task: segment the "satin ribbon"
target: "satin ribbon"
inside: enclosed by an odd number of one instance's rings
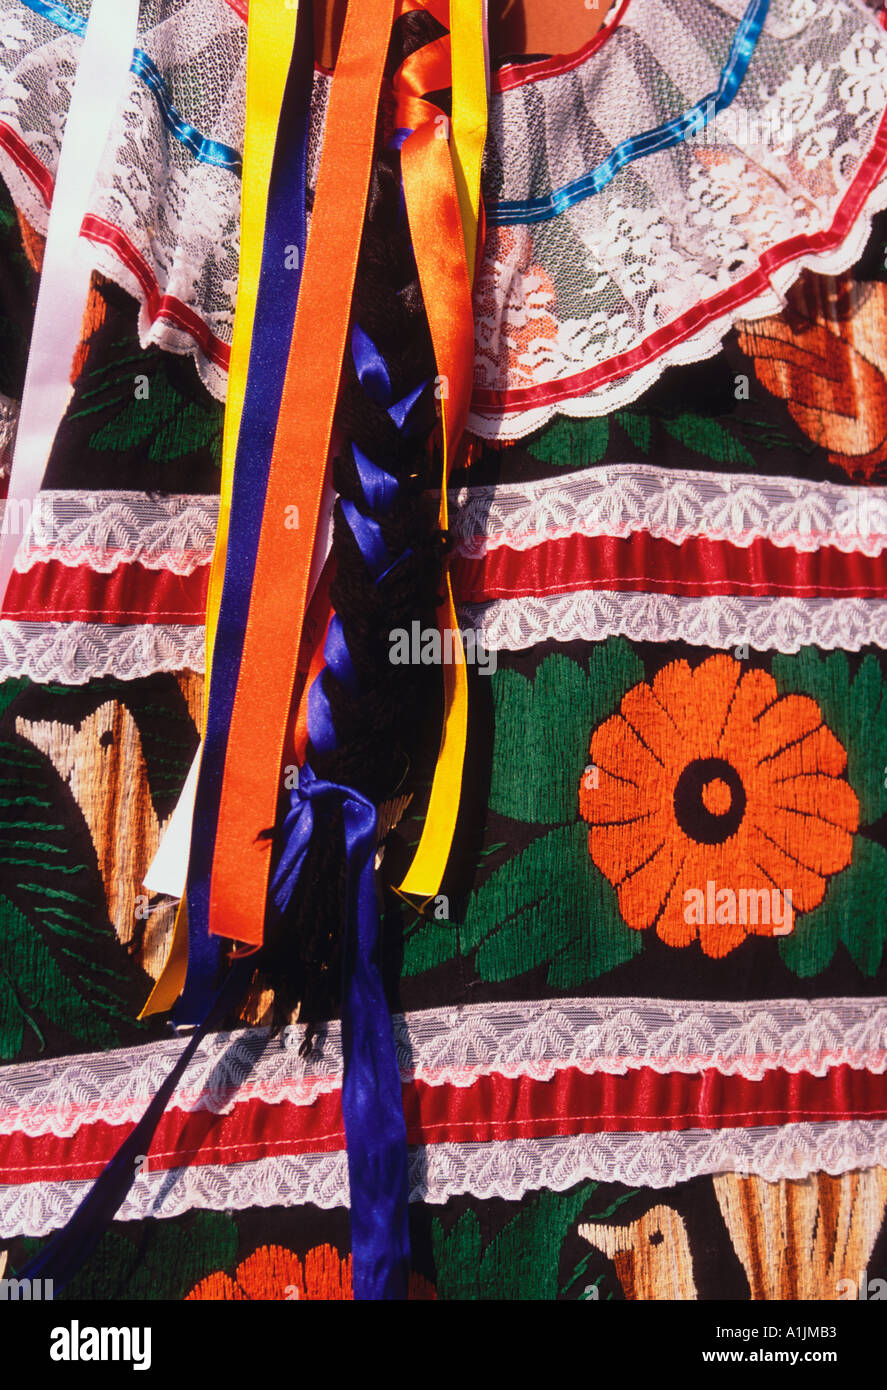
[[[281,834],[283,848],[272,883],[272,898],[277,914],[285,915],[298,885],[312,838],[332,833],[329,825],[315,823],[314,802],[322,798],[340,803],[344,823],[347,888],[344,917],[342,1026],[344,1071],[342,1105],[347,1141],[351,1203],[353,1273],[355,1299],[405,1299],[409,1267],[407,1146],[398,1065],[378,959],[379,913],[373,876],[377,826],[376,809],[367,798],[347,786],[318,780],[307,762],[303,763]],[[341,511],[373,580],[380,583],[410,551],[391,555],[376,516],[385,514],[396,502],[400,484],[353,443],[350,447],[369,517],[349,499],[341,502]],[[387,364],[368,335],[355,323],[350,339],[358,382],[372,401],[382,407],[403,437],[427,432],[432,422],[427,382],[422,382],[396,401]],[[307,693],[306,738],[319,755],[330,754],[337,746],[337,732],[321,672],[317,673]],[[332,614],[322,655],[331,679],[359,698],[360,688],[340,618]]]
[[[301,576],[305,569],[304,554],[313,536],[317,482],[310,463],[290,479],[271,465],[276,485],[266,500],[266,515],[273,514],[260,545],[238,688],[232,711],[228,758],[222,783],[212,881],[209,931],[252,944],[262,942],[270,844],[259,836],[275,819],[285,717],[281,714],[290,697],[304,609]],[[326,458],[341,357],[337,343],[346,323],[358,243],[355,210],[361,221],[371,149],[354,137],[358,126],[364,133],[379,87],[373,88],[370,29],[348,40],[347,20],[331,92],[312,229],[321,283],[302,293],[274,456]],[[463,663],[446,671],[448,711],[441,751],[447,755],[436,777],[435,807],[458,800],[467,724],[467,690]],[[419,866],[408,881],[427,897],[437,891],[451,844],[456,807],[447,816],[434,815],[421,845]],[[464,335],[459,348],[464,360],[459,368],[436,346],[439,368],[458,388],[458,400],[446,412],[458,424],[446,433],[449,460],[467,410],[466,367],[473,358],[473,343]],[[464,165],[480,185],[477,119],[456,125],[467,132]],[[457,12],[474,17],[480,58],[474,69],[484,76],[479,0],[458,0]],[[284,505],[297,496],[303,530],[287,537],[280,524]],[[352,257],[337,259],[343,275],[332,275],[320,260],[331,246],[353,246]],[[465,292],[456,309],[463,327],[471,322],[470,292]],[[277,578],[287,569],[299,576],[294,589],[284,594]],[[455,631],[459,631],[450,597],[444,621]],[[377,38],[375,70],[380,80],[382,41]],[[438,272],[424,270],[420,261],[420,277],[426,285]],[[444,202],[455,187],[450,165]],[[455,280],[460,291],[467,282],[467,268]],[[455,297],[448,281],[446,298],[452,312]],[[305,276],[311,272],[312,252],[309,243]],[[301,438],[296,436],[296,420],[303,423]],[[351,236],[342,234],[347,221]],[[317,343],[325,349],[318,359]]]
[[[347,883],[343,1016],[344,1081],[343,1104],[351,1188],[352,1244],[356,1298],[405,1297],[408,1262],[408,1173],[405,1129],[396,1056],[377,956],[378,912],[374,886],[375,809],[346,788],[323,783],[325,795],[341,799],[345,826]],[[449,147],[439,136],[439,126],[426,121],[421,130],[400,139],[407,210],[441,378],[455,389],[454,410],[442,403],[444,451],[441,521],[446,527],[446,481],[454,443],[463,428],[470,396],[473,332],[465,237],[476,238],[476,221],[467,234],[463,225]],[[424,844],[405,884],[436,890],[445,867],[457,815],[467,729],[467,684],[460,636],[455,666],[444,666],[446,707],[443,737],[428,812]],[[274,905],[283,914],[295,892],[315,826],[313,815],[305,813],[319,787],[308,764],[304,764],[283,831],[284,850],[274,878]],[[358,379],[373,401],[386,407],[397,428],[407,433],[422,396],[421,386],[403,401],[391,404],[391,385],[386,364],[357,324],[351,339]],[[379,580],[399,561],[388,553],[379,523],[346,500],[341,509],[370,573]],[[321,674],[316,676],[307,696],[307,733],[319,753],[336,747],[335,729]],[[397,482],[353,446],[354,461],[369,510],[383,512],[396,496]],[[360,694],[340,621],[332,617],[323,654],[332,676],[355,694]],[[458,633],[449,579],[441,622]],[[355,964],[350,966],[355,928],[357,940]],[[429,70],[417,57],[412,72]],[[439,304],[428,296],[447,288]],[[411,113],[420,104],[411,92]],[[434,252],[441,238],[447,251]]]
[[[66,119],[54,187],[7,500],[7,510],[29,518],[42,483],[54,439],[71,393],[71,365],[80,337],[90,284],[91,268],[88,246],[79,236],[97,172],[122,98],[137,31],[138,7],[136,0],[94,0],[88,19],[78,15],[77,33],[84,37],[76,57],[77,69]],[[0,601],[5,596],[20,539],[15,527],[4,527],[0,540]]]
[[[471,392],[474,349],[471,291],[478,240],[481,165],[487,125],[487,76],[483,0],[452,0],[449,9],[450,35],[406,58],[393,79],[400,122],[418,127],[404,145],[404,184],[416,259],[431,330],[442,393],[443,461],[439,525],[448,528],[446,482],[464,427]],[[437,617],[441,633],[450,632],[455,662],[444,666],[444,722],[431,793],[419,845],[410,867],[397,892],[420,899],[422,907],[437,894],[446,868],[457,821],[467,736],[467,678],[461,637],[448,573],[445,578],[445,599]],[[425,93],[452,85],[452,116],[449,149],[440,137],[442,112],[423,97]],[[444,5],[432,10],[442,23],[447,16]]]
[[[270,472],[220,799],[210,895],[209,931],[254,946],[262,943],[272,845],[263,834],[277,819],[283,749],[294,686],[307,597],[307,585],[348,325],[374,145],[377,107],[395,0],[367,0],[349,7],[331,87],[313,212]],[[287,506],[296,506],[300,528],[289,531],[284,524]]]
[[[307,762],[301,768],[282,833],[285,848],[275,876],[271,895],[279,912],[285,910],[299,878],[316,825],[317,807],[325,802],[337,803],[343,812],[347,868],[346,885],[342,1036],[344,1065],[342,1099],[349,1177],[354,1296],[356,1300],[406,1299],[409,1273],[408,1187],[406,1126],[393,1032],[377,957],[379,932],[374,863],[377,835],[377,812],[371,801],[346,786],[317,779]],[[319,739],[318,719],[329,719],[328,706],[322,715],[318,701],[313,701],[309,720]],[[325,655],[335,661],[328,638]],[[311,691],[320,691],[320,681],[315,681]]]
[[[705,597],[715,595],[820,598],[882,599],[887,592],[887,551],[873,557],[827,545],[805,552],[760,536],[743,546],[698,535],[684,535],[679,543],[638,530],[627,537],[573,535],[555,539],[542,539],[526,551],[499,545],[479,558],[457,557],[452,564],[454,585],[460,604],[488,604],[492,601],[589,591],[641,592]]]
[[[474,355],[473,311],[467,246],[476,243],[477,222],[465,224],[451,149],[438,135],[437,110],[426,102],[427,120],[406,139],[402,153],[404,189],[414,249],[442,391],[441,408],[443,443],[440,524],[445,531],[448,523],[446,483],[470,404]],[[437,616],[441,632],[450,631],[455,661],[443,665],[445,705],[442,735],[424,826],[416,854],[398,890],[401,895],[418,898],[423,906],[438,893],[445,871],[457,821],[467,736],[467,675],[461,635],[453,599],[451,579],[447,571],[444,602]],[[486,93],[482,31],[468,22],[480,16],[479,2],[453,3],[453,47],[463,52],[474,40],[476,63],[460,67],[464,86],[457,91],[454,65],[454,118],[459,105],[476,106],[482,101],[476,90],[467,94],[463,89],[468,76],[481,83],[485,135]],[[476,116],[458,127],[469,132],[468,148],[461,152],[461,167],[476,176],[478,200],[480,165],[472,148],[480,129]],[[467,38],[456,30],[457,23],[466,25]],[[402,68],[396,79],[409,80]]]
[[[474,280],[480,200],[481,168],[487,130],[487,79],[485,45],[484,0],[451,0],[452,87],[453,95],[451,150],[464,239],[468,281],[471,286]]]
[[[19,1277],[27,1279],[51,1279],[56,1296],[90,1257],[140,1173],[159,1123],[169,1101],[206,1034],[218,1027],[245,989],[251,971],[244,962],[232,968],[211,1004],[204,1018],[140,1119],[117,1150],[64,1227],[55,1233],[44,1248],[29,1262]]]
[[[760,1073],[725,1072],[710,1064],[691,1071],[657,1069],[660,1065],[697,1067],[698,1058],[660,1059],[656,1067],[625,1058],[623,1074],[584,1070],[562,1054],[570,1033],[555,1042],[552,1076],[540,1081],[530,1057],[515,1061],[516,1077],[469,1065],[456,1081],[411,1077],[412,1063],[403,1068],[403,1105],[409,1146],[426,1149],[430,1165],[441,1174],[454,1171],[452,1160],[435,1159],[441,1145],[458,1145],[456,1161],[465,1161],[474,1146],[487,1146],[491,1168],[504,1176],[519,1159],[528,1138],[568,1137],[575,1163],[581,1164],[581,1135],[657,1133],[731,1129],[763,1130],[774,1125],[879,1121],[887,1117],[887,1075],[881,1048],[865,1048],[866,1065],[838,1062],[828,1049],[793,1056],[790,1063],[821,1066],[821,1074],[775,1066],[763,1042],[738,1064],[761,1067]],[[265,1075],[257,1040],[240,1037],[235,1044],[237,1062],[255,1062],[249,1099],[238,1098],[221,1114],[212,1112],[218,1096],[211,1081],[198,1093],[186,1083],[158,1126],[147,1172],[155,1175],[195,1164],[212,1176],[212,1188],[231,1202],[244,1187],[237,1170],[255,1176],[262,1161],[300,1155],[304,1175],[319,1178],[332,1155],[346,1146],[337,1065],[331,1062],[328,1089],[322,1084],[307,1105],[262,1085]],[[0,1183],[24,1190],[26,1174],[59,1209],[67,1203],[67,1186],[97,1175],[113,1155],[118,1126],[80,1114],[72,1132],[67,1124],[34,1136],[20,1130],[0,1135]],[[136,1193],[131,1207],[150,1215],[151,1195]],[[511,1155],[492,1146],[517,1144]],[[873,1135],[869,1151],[884,1154]]]
[[[209,888],[220,789],[273,443],[306,247],[306,160],[313,63],[311,7],[303,4],[299,15],[271,0],[255,0],[250,13],[247,56],[247,98],[239,285],[224,429],[220,511],[207,600],[205,734],[194,806],[187,897],[180,902],[169,959],[143,1010],[144,1015],[170,1010],[181,993],[188,971],[189,987],[178,1012],[195,1023],[209,1004],[218,967],[218,944],[208,934]]]
[[[294,53],[299,3],[281,6],[278,0],[252,0],[248,24],[244,165],[247,176],[243,179],[241,207],[241,242],[236,309],[224,422],[220,507],[207,608],[206,669],[211,670],[215,634],[221,602],[233,491],[235,462],[246,397],[249,363],[259,298],[266,220],[276,221],[275,210],[269,207],[269,192],[288,78]],[[286,116],[305,121],[305,87],[310,92],[314,69],[310,59],[311,45],[303,39],[302,52],[296,56],[297,111],[287,107]],[[304,242],[299,203],[292,203],[290,211],[295,218],[294,233],[303,258]],[[297,151],[297,163],[301,165],[306,134],[299,128],[289,146]],[[289,186],[278,200],[283,204],[299,192],[298,186]],[[305,178],[301,166],[294,171],[299,182]],[[289,136],[288,120],[283,122],[284,135]],[[280,252],[280,237],[276,238],[275,252]]]

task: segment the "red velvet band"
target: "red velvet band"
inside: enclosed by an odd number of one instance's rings
[[[623,1075],[586,1074],[574,1068],[562,1070],[549,1082],[484,1074],[469,1087],[408,1083],[403,1090],[409,1144],[476,1143],[609,1132],[642,1132],[757,1127],[799,1122],[887,1119],[887,1076],[839,1065],[821,1077],[775,1069],[756,1082],[710,1070],[697,1075],[656,1072],[646,1067]],[[148,1166],[154,1170],[206,1164],[232,1164],[280,1154],[335,1151],[345,1147],[340,1090],[321,1095],[313,1105],[299,1105],[252,1100],[235,1106],[229,1114],[168,1110],[157,1129]],[[99,1174],[131,1127],[99,1123],[85,1124],[71,1136],[30,1138],[19,1133],[0,1138],[0,1182],[13,1184],[88,1179]]]
[[[107,574],[82,567],[70,567],[58,561],[45,561],[24,572],[12,571],[3,610],[3,618],[25,621],[87,622],[105,624],[167,624],[200,625],[204,623],[209,569],[204,564],[183,577],[165,570],[149,569],[136,562],[123,564]]]
[[[590,590],[633,590],[680,595],[725,594],[812,597],[883,597],[887,592],[887,551],[874,558],[858,552],[845,553],[829,545],[813,551],[800,551],[758,538],[747,547],[690,535],[680,545],[639,530],[626,538],[573,535],[519,551],[502,546],[477,559],[454,556],[450,566],[458,601],[479,603],[491,600]]]

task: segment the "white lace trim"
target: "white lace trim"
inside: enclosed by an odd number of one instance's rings
[[[47,172],[49,181],[55,178],[61,141],[75,77],[82,39],[59,28],[21,4],[7,3],[0,18],[0,120],[25,142],[32,155]],[[32,225],[45,235],[48,221],[48,210],[45,189],[37,185],[6,149],[0,146],[0,170],[17,206]]]
[[[204,667],[204,627],[200,625],[142,625],[121,626],[93,624],[81,622],[32,622],[0,619],[0,681],[25,675],[37,683],[54,681],[66,684],[82,684],[102,676],[135,679],[163,671],[190,670],[202,673]]]
[[[200,161],[168,129],[147,83],[132,75],[90,199],[88,236],[93,268],[122,286],[140,302],[139,333],[142,348],[155,344],[167,350],[193,356],[204,384],[221,401],[227,390],[227,361],[232,339],[239,256],[241,179],[232,169]],[[160,71],[177,110],[201,135],[241,150],[244,130],[246,26],[237,11],[217,0],[152,0],[141,5],[138,43]],[[20,5],[7,0],[0,21],[0,120],[19,136],[47,172],[45,184],[55,175],[81,40]],[[18,207],[38,230],[45,233],[48,219],[46,188],[33,180],[7,149],[0,147],[0,171]],[[316,177],[330,78],[315,73],[308,157],[309,188]]]
[[[887,1069],[887,999],[782,1000],[738,1003],[577,998],[443,1008],[394,1016],[395,1033],[402,1080],[467,1088],[489,1073],[547,1082],[563,1069],[619,1075],[645,1067],[660,1073],[698,1074],[708,1069],[757,1081],[774,1069],[823,1076],[836,1065],[882,1073]],[[187,1044],[174,1038],[146,1046],[0,1068],[0,1134],[72,1136],[85,1123],[120,1125],[136,1122]],[[204,1041],[169,1102],[172,1109],[222,1114],[247,1101],[308,1105],[341,1086],[342,1061],[339,1023],[331,1023],[322,1031],[308,1060],[298,1054],[304,1030],[295,1025],[273,1039],[265,1028],[215,1034]]]
[[[699,598],[612,591],[581,591],[575,593],[525,597],[460,607],[460,620],[476,629],[480,643],[488,650],[519,650],[547,641],[599,641],[619,634],[640,642],[682,641],[691,645],[724,648],[746,645],[752,649],[795,653],[808,644],[827,650],[857,651],[870,644],[887,649],[887,601],[862,599],[744,597],[718,596]]]
[[[857,488],[790,478],[671,470],[644,463],[624,463],[563,474],[534,482],[452,490],[450,528],[457,554],[475,559],[501,547],[521,552],[543,543],[577,535],[626,537],[638,530],[677,543],[696,535],[746,548],[762,538],[779,547],[811,552],[827,545],[846,551],[878,556],[887,544],[887,487]]]
[[[15,570],[25,573],[40,563],[57,562],[69,567],[84,567],[100,573],[111,573],[123,564],[138,562],[142,567],[186,576],[211,562],[220,505],[218,496],[177,494],[164,495],[133,491],[93,492],[82,490],[45,490],[34,499],[15,504],[15,515],[4,500],[0,505],[4,528],[25,531],[15,559]]]
[[[8,473],[17,431],[21,403],[0,393],[0,475]]]
[[[625,168],[608,187],[551,220],[533,225],[490,226],[476,293],[475,388],[504,394],[495,405],[477,397],[468,427],[484,438],[515,439],[541,427],[558,413],[578,417],[601,416],[635,401],[668,367],[714,356],[733,323],[779,313],[787,290],[805,268],[830,275],[846,271],[862,254],[874,213],[887,206],[884,174],[861,174],[887,106],[887,36],[873,16],[849,0],[823,0],[800,11],[797,0],[772,0],[768,22],[735,103],[695,138]],[[743,6],[728,0],[646,0],[630,10],[601,51],[575,70],[492,96],[484,183],[488,204],[543,196],[593,169],[622,140],[685,109],[717,83],[713,51],[724,57]],[[858,177],[876,178],[851,220],[840,209]],[[831,245],[778,262],[794,237],[830,239]],[[676,329],[682,316],[725,294],[716,317]],[[651,345],[633,370],[605,367],[644,342]],[[601,370],[594,389],[582,384],[583,372]],[[530,401],[508,394],[530,388],[539,393]]]
[[[713,355],[733,322],[778,313],[786,290],[804,268],[835,274],[850,267],[864,248],[872,214],[887,204],[887,190],[881,181],[830,250],[767,269],[766,285],[749,286],[764,254],[795,236],[826,234],[874,139],[887,94],[887,40],[875,19],[850,0],[773,0],[765,31],[737,101],[695,140],[624,170],[607,190],[537,229],[491,226],[477,296],[477,386],[496,391],[556,386],[566,398],[506,410],[478,405],[469,425],[484,437],[518,438],[560,414],[601,415],[636,400],[670,365]],[[239,178],[230,170],[198,161],[168,132],[146,83],[133,76],[91,202],[93,264],[141,300],[140,341],[194,356],[207,388],[223,399],[233,320],[239,240]],[[722,57],[745,5],[735,0],[647,0],[631,8],[606,45],[576,69],[493,95],[485,183],[488,199],[533,196],[583,173],[623,138],[684,108],[716,77],[715,49]],[[217,0],[169,0],[143,6],[139,42],[161,71],[179,110],[201,133],[237,148],[242,145],[245,29],[237,13]],[[0,117],[49,173],[54,173],[81,40],[9,0],[0,25]],[[659,358],[590,391],[570,383],[581,371],[607,363],[725,289],[736,289],[734,305],[680,343],[657,343]],[[5,150],[0,150],[0,170],[29,221],[46,230],[45,194]],[[315,77],[308,178],[316,171],[329,79]],[[774,139],[747,146],[736,132],[762,120]],[[781,139],[790,118],[793,136]]]
[[[410,1152],[410,1200],[437,1205],[465,1192],[481,1199],[496,1197],[514,1201],[537,1189],[564,1191],[583,1181],[616,1182],[635,1187],[669,1188],[696,1176],[729,1172],[760,1176],[764,1180],[801,1179],[819,1171],[834,1175],[887,1163],[887,1122],[855,1121],[788,1124],[780,1127],[640,1133],[625,1132],[473,1144],[430,1145]],[[142,1170],[116,1215],[118,1221],[177,1216],[190,1209],[231,1210],[312,1204],[323,1209],[349,1206],[347,1159],[344,1150],[331,1153],[277,1156],[233,1165],[198,1165],[164,1171]],[[19,1235],[42,1236],[64,1225],[92,1185],[91,1181],[42,1182],[0,1187],[0,1237],[7,1239]]]
[[[141,301],[140,336],[143,348],[153,342],[171,351],[193,353],[202,379],[213,394],[224,399],[227,377],[225,360],[231,344],[239,251],[240,176],[231,169],[199,161],[167,128],[153,92],[141,78],[132,73],[98,175],[88,211],[123,237],[123,243],[103,244],[93,238],[93,267],[115,280]],[[238,149],[242,147],[245,104],[245,25],[236,13],[216,0],[154,0],[141,8],[138,43],[161,72],[176,110],[203,135]],[[54,177],[81,39],[48,22],[23,5],[8,4],[0,24],[0,119],[24,140],[33,155]],[[3,154],[0,166],[20,207],[41,232],[47,230],[45,192],[31,184],[8,153]],[[167,312],[157,317],[159,297],[168,297]],[[182,324],[182,305],[194,320]],[[140,259],[135,270],[131,251]]]

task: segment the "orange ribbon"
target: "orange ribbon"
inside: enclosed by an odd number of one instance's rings
[[[262,943],[272,844],[259,836],[275,824],[281,787],[281,769],[306,604],[308,582],[348,326],[374,148],[378,100],[396,0],[363,0],[349,5],[331,88],[314,206],[272,460],[220,802],[210,895],[210,933],[250,944]],[[297,507],[298,529],[285,525],[291,507]]]
[[[471,396],[474,356],[474,330],[469,262],[474,263],[476,227],[466,224],[466,214],[460,198],[450,136],[450,124],[439,110],[419,94],[444,88],[451,79],[435,65],[451,61],[452,43],[445,50],[442,44],[430,45],[401,66],[394,78],[400,124],[409,123],[401,111],[406,111],[417,127],[403,145],[401,166],[412,240],[437,366],[443,437],[440,526],[447,530],[447,480],[467,416]],[[403,896],[418,898],[423,906],[438,892],[455,832],[467,736],[467,674],[449,572],[445,576],[445,598],[437,614],[440,631],[454,636],[442,649],[453,651],[455,660],[443,663],[444,719],[437,762],[420,843],[409,869],[397,891]]]

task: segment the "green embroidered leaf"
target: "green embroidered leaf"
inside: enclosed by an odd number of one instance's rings
[[[59,1028],[92,1047],[111,1047],[117,1041],[117,1032],[112,1020],[123,1015],[114,992],[96,978],[97,970],[84,954],[63,946],[54,956],[48,948],[39,929],[5,897],[0,896],[0,1058],[11,1061],[21,1051],[26,1024],[40,1031],[34,1021],[42,1015],[48,1018]]]
[[[471,1210],[464,1212],[448,1232],[439,1217],[431,1224],[438,1299],[464,1300],[551,1301],[557,1298],[559,1256],[566,1237],[572,1232],[598,1184],[588,1183],[564,1193],[545,1191],[529,1201],[483,1250],[479,1217]]]
[[[593,647],[587,670],[558,652],[542,660],[532,681],[516,671],[500,668],[492,678],[495,716],[495,732],[489,805],[493,810],[512,819],[541,824],[562,824],[577,818],[581,773],[587,764],[590,739],[595,726],[615,709],[625,692],[645,675],[642,664],[626,638],[614,638]]]
[[[446,921],[425,922],[419,917],[416,925],[405,933],[402,970],[406,976],[419,975],[451,960],[459,953],[459,930],[453,923]]]
[[[861,826],[873,824],[887,812],[887,692],[877,657],[870,654],[864,658],[852,683],[847,655],[839,650],[822,657],[816,648],[806,647],[797,656],[775,655],[772,662],[772,674],[781,693],[807,694],[818,702],[825,721],[845,748],[848,758],[847,777],[859,799]]]
[[[580,468],[597,463],[604,457],[609,441],[610,430],[608,417],[578,420],[561,417],[535,437],[528,440],[526,446],[529,453],[541,461],[561,467]]]
[[[138,399],[135,394],[136,370],[132,366],[83,395],[84,406],[70,417],[76,419],[86,415],[113,410],[113,418],[93,432],[89,440],[90,447],[98,451],[125,451],[147,446],[148,457],[155,462],[169,462],[206,447],[218,455],[221,447],[222,411],[214,402],[187,401],[161,366],[159,370],[148,356],[139,363],[146,376],[150,367],[155,366],[148,377],[146,399]]]
[[[879,969],[887,937],[887,850],[860,834],[854,840],[852,862],[846,869],[831,879],[823,901],[816,909],[799,917],[792,933],[779,941],[780,954],[786,966],[801,978],[809,978],[822,972],[831,962],[839,941],[843,942],[860,971],[871,979]]]
[[[71,1301],[180,1301],[203,1279],[221,1269],[233,1275],[238,1253],[239,1236],[236,1222],[227,1214],[201,1211],[191,1220],[152,1221],[141,1227],[135,1241],[124,1232],[132,1223],[107,1230],[87,1264],[70,1282],[58,1298]],[[23,1243],[27,1258],[32,1258],[45,1242],[36,1240]]]
[[[716,421],[706,416],[686,412],[674,416],[662,418],[662,424],[670,435],[689,449],[702,454],[714,462],[724,465],[754,467],[755,459],[740,441]]]
[[[491,982],[510,979],[547,964],[547,984],[556,989],[571,989],[630,960],[642,951],[642,935],[626,926],[619,912],[615,891],[594,865],[589,854],[587,827],[580,821],[542,835],[522,853],[505,863],[470,897],[461,934],[462,952],[476,949],[475,966],[480,977]]]
[[[649,416],[626,411],[616,413],[615,419],[628,436],[634,445],[644,453],[649,453],[651,445],[652,433],[652,424]]]
[[[0,715],[1,717],[23,691],[31,683],[26,677],[7,680],[0,684]]]
[[[816,452],[819,446],[808,438],[791,435],[770,420],[760,420],[744,417],[736,421],[737,427],[741,429],[752,450],[752,462],[755,454],[762,451],[785,450],[803,454],[811,454]]]
[[[474,954],[474,966],[483,979],[501,982],[545,965],[551,987],[570,989],[631,959],[642,950],[642,939],[622,921],[614,891],[590,860],[586,825],[579,820],[578,796],[592,731],[616,706],[627,690],[645,676],[642,664],[626,639],[617,638],[595,645],[585,668],[558,652],[542,660],[532,679],[501,667],[492,678],[495,722],[490,808],[499,814],[524,823],[558,826],[499,867],[471,894],[462,923],[422,922],[406,932],[403,972],[414,976],[462,955]]]

